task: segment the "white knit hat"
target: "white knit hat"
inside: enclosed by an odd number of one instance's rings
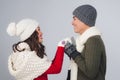
[[[27,39],[32,35],[35,30],[39,25],[37,21],[30,19],[24,19],[22,20],[16,24],[17,23],[13,22],[8,25],[7,32],[10,36],[20,36],[21,41],[23,41]]]

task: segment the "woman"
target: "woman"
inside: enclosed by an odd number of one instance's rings
[[[42,37],[42,33],[39,27],[39,23],[34,20],[30,19],[24,19],[22,20],[16,24],[14,23],[10,23],[7,29],[8,34],[11,36],[19,36],[21,41],[16,44],[13,45],[13,52],[9,57],[8,62],[8,66],[10,74],[15,77],[16,80],[48,80],[47,74],[55,74],[60,73],[62,66],[64,54],[64,46],[66,42],[67,41],[60,41],[58,44],[58,46],[55,57],[53,61],[48,60],[47,56],[45,52],[45,48],[43,44],[42,43],[43,39]]]

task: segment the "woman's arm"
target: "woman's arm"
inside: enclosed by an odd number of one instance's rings
[[[64,47],[60,47],[60,45],[57,49],[55,57],[52,62],[52,63],[50,67],[45,73],[46,74],[55,74],[60,73],[62,66],[64,54]]]

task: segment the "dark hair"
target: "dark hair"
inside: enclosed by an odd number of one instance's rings
[[[13,45],[13,49],[14,53],[16,50],[20,52],[24,51],[25,49],[21,50],[20,51],[17,47],[20,43],[25,42],[30,46],[31,51],[34,51],[38,54],[36,55],[42,58],[44,57],[45,54],[46,56],[45,49],[45,48],[43,44],[38,42],[38,35],[37,31],[34,31],[34,32],[29,38],[24,41],[18,42],[18,43]]]

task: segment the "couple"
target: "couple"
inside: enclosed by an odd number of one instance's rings
[[[8,34],[11,36],[15,36],[15,35],[20,37],[20,42],[17,43],[13,45],[13,52],[9,57],[8,62],[8,66],[10,74],[15,77],[16,80],[48,80],[47,74],[55,74],[60,73],[62,66],[64,54],[64,52],[67,54],[71,61],[70,70],[68,70],[68,75],[66,80],[105,80],[106,66],[106,56],[104,44],[101,38],[101,36],[100,32],[96,29],[95,25],[97,14],[96,10],[93,6],[89,5],[83,5],[78,7],[73,11],[73,19],[72,24],[74,27],[74,32],[79,34],[79,36],[75,39],[74,44],[72,38],[68,39],[65,39],[59,42],[58,45],[56,52],[55,58],[51,62],[48,58],[46,53],[45,52],[45,48],[43,44],[42,43],[43,40],[42,35],[42,31],[41,33],[40,27],[37,21],[30,19],[24,19],[17,23],[10,23],[7,29]]]

